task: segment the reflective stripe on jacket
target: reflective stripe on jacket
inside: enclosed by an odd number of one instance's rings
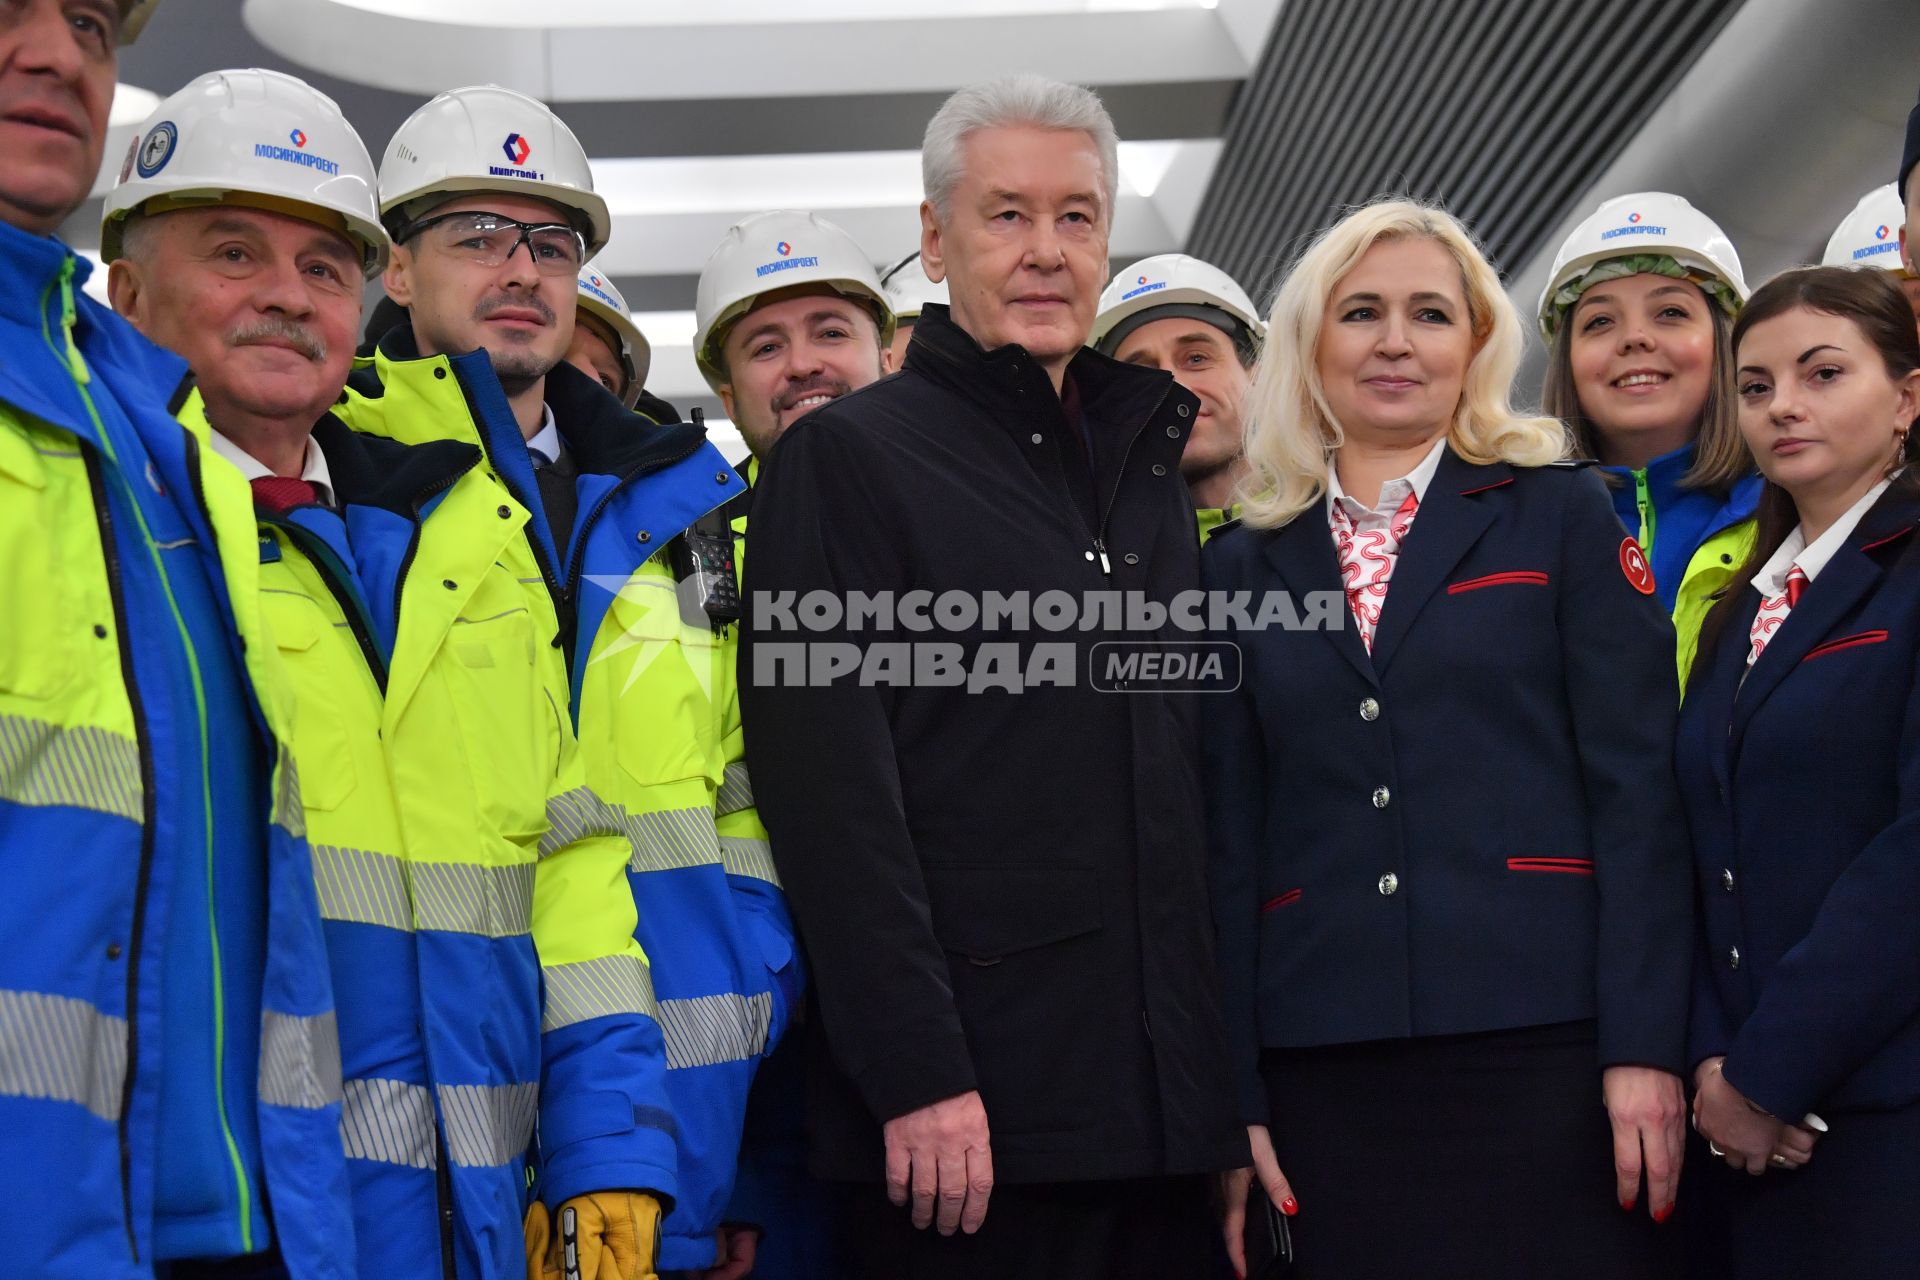
[[[339,1010],[345,1083],[344,1127],[363,1275],[488,1277],[523,1266],[520,1231],[541,1064],[539,966],[530,934],[539,841],[561,786],[562,726],[529,658],[535,645],[523,590],[495,557],[528,516],[479,466],[479,450],[450,441],[415,447],[355,433],[328,417],[313,432],[329,463],[339,513],[312,506],[261,519],[262,602],[296,691],[295,745]]]
[[[638,936],[651,958],[668,1056],[668,1099],[680,1130],[680,1196],[664,1223],[661,1264],[664,1270],[697,1270],[715,1264],[715,1231],[728,1215],[753,1072],[785,1031],[800,997],[801,977],[793,929],[748,779],[736,675],[738,627],[714,628],[677,583],[668,546],[691,522],[745,491],[731,467],[686,426],[661,427],[627,413],[598,384],[565,365],[548,374],[546,397],[579,472],[577,514],[570,542],[578,616],[573,658],[576,719],[592,785],[620,811],[631,846],[629,877],[639,911]]]
[[[671,1199],[679,1195],[674,1156],[679,1135],[665,1095],[666,1054],[647,957],[634,938],[635,909],[624,879],[629,854],[622,814],[590,788],[568,714],[567,662],[558,642],[570,613],[548,587],[558,574],[523,442],[484,351],[458,357],[417,357],[409,348],[359,360],[336,416],[354,431],[416,445],[451,440],[483,449],[475,475],[506,491],[508,501],[456,484],[433,517],[463,531],[444,544],[469,567],[439,571],[416,564],[407,575],[385,714],[390,725],[414,718],[425,736],[457,726],[473,759],[504,751],[533,753],[557,739],[559,769],[541,830],[515,826],[526,806],[488,781],[488,794],[457,796],[440,764],[426,751],[409,755],[416,773],[397,785],[436,802],[402,808],[422,825],[407,836],[414,850],[448,849],[477,836],[500,850],[488,860],[498,866],[515,861],[497,841],[504,832],[528,860],[537,855],[530,919],[541,981],[542,1062],[538,1112],[539,1192],[554,1207],[576,1195],[613,1188],[645,1189]],[[537,724],[521,698],[509,704],[462,690],[480,688],[488,664],[520,663],[537,681],[545,714]],[[463,604],[476,573],[494,576],[494,565],[517,590],[514,599],[485,610]],[[402,567],[376,573],[360,550],[361,572],[395,582]],[[445,641],[457,660],[435,662],[430,655]],[[376,614],[394,593],[369,588]],[[483,806],[485,832],[473,832],[475,806]]]
[[[258,1066],[223,1073],[225,1115],[252,1110],[260,1181],[272,1208],[271,1235],[294,1277],[352,1277],[335,1023],[279,667],[258,610],[255,541],[247,486],[166,413],[186,369],[77,290],[86,271],[63,245],[0,225],[0,515],[0,617],[0,859],[6,870],[0,926],[0,1118],[13,1152],[0,1176],[0,1274],[136,1278],[153,1272],[155,1184],[184,1153],[160,1145],[161,953],[172,911],[190,909],[189,895],[209,891],[219,914],[222,874],[245,859],[265,888],[257,1009],[221,1007],[217,977],[207,974],[216,1027],[225,1016],[257,1024]],[[236,778],[207,767],[212,742],[251,742],[260,767]],[[240,1250],[264,1248],[243,1176],[232,1233]],[[198,697],[213,663],[231,664],[220,680],[248,691],[241,700]],[[203,1136],[243,1164],[231,1135],[209,1124]],[[206,881],[174,883],[176,868],[207,868]],[[196,630],[232,638],[227,646],[188,643]],[[198,847],[176,844],[191,829]]]

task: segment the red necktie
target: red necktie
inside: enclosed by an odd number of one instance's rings
[[[1804,572],[1797,566],[1793,566],[1787,575],[1784,583],[1785,595],[1789,609],[1797,606],[1804,591],[1809,584],[1809,580]]]
[[[301,479],[276,476],[254,477],[250,482],[256,505],[273,514],[281,514],[296,506],[317,505],[319,500],[317,488],[311,483]]]

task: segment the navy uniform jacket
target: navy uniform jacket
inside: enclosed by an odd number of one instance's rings
[[[1898,1107],[1920,1100],[1920,679],[1916,679],[1916,644],[1920,639],[1920,495],[1898,483],[1883,495],[1810,586],[1750,671],[1744,665],[1759,594],[1750,587],[1691,687],[1680,724],[1681,777],[1702,895],[1704,943],[1696,984],[1690,1052],[1693,1061],[1725,1053],[1724,1075],[1743,1094],[1773,1114],[1795,1120],[1808,1111]]]
[[[1676,703],[1672,631],[1625,533],[1597,476],[1572,468],[1469,464],[1447,451],[1401,548],[1370,657],[1341,599],[1337,629],[1227,633],[1244,651],[1243,686],[1210,710],[1207,754],[1213,887],[1228,1015],[1248,1120],[1263,1120],[1266,1105],[1255,1068],[1259,1046],[1297,1047],[1526,1027],[1598,1018],[1599,1065],[1633,1063],[1682,1070],[1690,957],[1688,859],[1671,755]],[[1282,528],[1217,534],[1202,554],[1209,589],[1289,592],[1304,615],[1306,593],[1340,591],[1340,569],[1321,503]]]

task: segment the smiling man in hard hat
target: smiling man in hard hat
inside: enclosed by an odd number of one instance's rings
[[[260,604],[295,686],[294,742],[339,1013],[346,1104],[340,1131],[348,1152],[361,1274],[407,1279],[500,1275],[521,1268],[525,1160],[543,1075],[542,1017],[563,1008],[578,921],[619,918],[599,939],[630,956],[631,905],[618,882],[626,843],[611,830],[570,839],[549,829],[548,806],[568,807],[583,781],[577,751],[552,709],[566,686],[555,662],[543,687],[520,583],[499,560],[529,516],[485,470],[477,447],[443,440],[414,446],[355,432],[332,415],[352,365],[365,276],[378,276],[388,257],[371,157],[334,102],[299,80],[273,71],[235,70],[204,75],[158,106],[142,135],[173,131],[167,163],[137,169],[109,193],[101,236],[116,307],[151,337],[190,359],[199,386],[182,411],[251,485],[259,522]],[[547,1106],[578,1105],[550,1075]]]
[[[0,859],[8,869],[0,912],[0,1104],[0,1275],[13,1276],[353,1276],[334,1016],[290,743],[286,682],[257,611],[258,553],[245,485],[169,412],[187,390],[187,368],[80,291],[89,267],[53,235],[86,198],[100,167],[120,42],[130,40],[155,6],[95,0],[17,0],[0,6],[0,500]],[[159,171],[173,155],[173,132],[135,143],[122,167]]]
[[[755,214],[730,228],[702,270],[697,289],[696,361],[752,451],[745,470],[750,483],[779,436],[810,410],[879,379],[889,366],[885,346],[894,324],[875,270],[857,243],[840,227],[809,212],[785,210]],[[773,1054],[756,1082],[744,1130],[736,1195],[726,1214],[724,1274],[742,1274],[743,1265],[770,1279],[838,1273],[842,1263],[821,1185],[805,1176],[802,1116],[805,1029]],[[744,577],[751,492],[727,507],[737,568]],[[733,657],[738,628],[729,628],[723,671],[730,692],[736,689]],[[763,1229],[771,1240],[766,1250],[757,1249],[756,1233]]]
[[[1228,521],[1239,518],[1235,493],[1247,470],[1242,412],[1266,328],[1245,291],[1218,267],[1182,253],[1145,258],[1121,270],[1103,293],[1089,343],[1102,353],[1130,364],[1168,371],[1201,401],[1194,427],[1182,451],[1180,468],[1195,506],[1202,543]]]
[[[730,228],[703,268],[696,293],[696,362],[758,461],[762,463],[781,434],[806,413],[884,375],[895,322],[871,260],[842,228],[815,214],[790,209],[754,214]]]
[[[639,910],[634,932],[652,965],[609,967],[548,1018],[549,1037],[624,1044],[610,1065],[579,1053],[566,1067],[597,1100],[574,1110],[542,1107],[540,1200],[560,1218],[547,1235],[537,1208],[529,1228],[554,1272],[568,1202],[586,1224],[601,1212],[590,1192],[613,1186],[656,1194],[619,1196],[614,1207],[641,1205],[641,1246],[670,1271],[711,1266],[720,1255],[718,1225],[731,1190],[742,1102],[758,1062],[784,1029],[798,975],[791,932],[752,799],[722,633],[737,604],[726,526],[694,528],[744,487],[697,425],[652,423],[565,360],[577,321],[580,267],[604,245],[612,225],[577,139],[543,103],[498,87],[472,87],[444,93],[415,112],[390,140],[380,171],[382,211],[397,245],[384,284],[410,314],[351,379],[344,413],[355,427],[407,439],[452,438],[479,445],[491,470],[535,517],[503,555],[525,586],[541,663],[556,662],[568,678],[555,709],[577,728],[592,803],[558,813],[558,827],[609,825],[628,841],[626,885]],[[652,1199],[672,1206],[662,1226],[645,1215]],[[582,920],[560,938],[593,936]]]

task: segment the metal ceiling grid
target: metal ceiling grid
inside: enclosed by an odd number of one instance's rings
[[[1188,248],[1247,284],[1264,306],[1285,268],[1314,235],[1350,207],[1385,192],[1440,200],[1474,229],[1497,265],[1512,270],[1525,263],[1595,176],[1620,150],[1743,0],[1289,0],[1228,118],[1222,151]]]

